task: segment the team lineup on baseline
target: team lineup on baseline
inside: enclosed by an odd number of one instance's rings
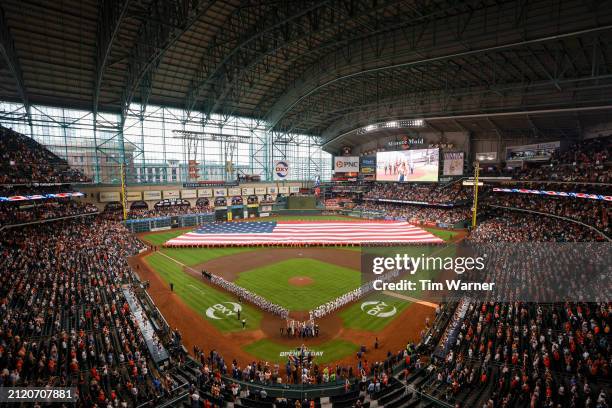
[[[163,278],[165,285],[172,284],[175,292],[206,322],[219,330],[221,343],[226,333],[240,332],[247,339],[239,347],[250,356],[281,362],[306,340],[311,352],[320,362],[343,361],[363,346],[385,338],[385,331],[406,319],[404,312],[409,308],[417,318],[408,326],[415,327],[411,335],[416,339],[427,317],[433,314],[436,305],[414,303],[393,294],[376,292],[371,282],[362,285],[359,248],[344,248],[337,245],[384,244],[439,244],[445,241],[432,233],[404,222],[377,221],[323,220],[319,221],[263,221],[208,224],[192,232],[177,234],[158,244],[148,260],[152,270]],[[165,258],[176,272],[170,275],[155,259]],[[221,292],[209,297],[204,296],[210,291]],[[290,256],[280,251],[294,251]],[[265,336],[252,334],[260,330]],[[397,276],[382,276],[390,280]],[[259,258],[264,259],[257,268]],[[221,251],[215,255],[207,252]]]

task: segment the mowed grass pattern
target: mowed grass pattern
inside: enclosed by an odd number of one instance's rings
[[[206,316],[206,309],[216,304],[227,302],[237,302],[236,298],[213,288],[205,284],[201,281],[183,272],[182,267],[172,260],[158,253],[154,253],[146,256],[145,261],[164,281],[168,286],[171,281],[174,285],[174,293],[181,298],[184,302],[204,319],[210,322],[221,331],[235,331],[242,330],[242,325],[236,316],[229,318],[217,319],[211,319]],[[254,329],[259,328],[262,315],[258,310],[247,304],[243,303],[241,317],[247,320],[247,329]]]
[[[407,301],[389,296],[381,293],[374,293],[345,308],[340,314],[341,319],[342,317],[344,327],[353,329],[377,332],[382,330],[405,310],[411,303]],[[362,310],[362,303],[370,301],[384,302],[387,306],[380,305],[381,309],[386,312],[393,310],[394,307],[396,312],[393,316],[385,317],[380,317],[367,313],[368,309]]]
[[[294,311],[305,311],[310,310],[324,303],[360,286],[361,280],[360,271],[350,269],[308,258],[292,259],[268,265],[241,273],[235,283],[276,303]],[[293,277],[308,277],[314,280],[312,284],[299,287],[291,284],[287,281]]]
[[[358,345],[346,340],[332,340],[315,346],[310,347],[311,351],[323,352],[323,355],[315,357],[316,364],[323,364],[341,359],[349,355],[358,351],[359,347]],[[270,362],[283,363],[287,361],[287,356],[281,357],[279,353],[293,351],[293,347],[276,343],[267,339],[262,339],[244,346],[243,350],[262,359]]]
[[[252,252],[257,250],[258,248],[253,247],[235,248],[228,247],[226,248],[164,248],[160,250],[168,256],[188,266],[193,266],[218,258],[225,256],[233,255],[246,252]]]
[[[453,239],[458,233],[455,231],[442,230],[434,228],[423,227],[421,228],[440,238],[444,240],[445,241],[449,241]]]
[[[161,245],[167,241],[171,239],[179,236],[184,234],[189,231],[183,230],[172,230],[168,231],[165,231],[148,234],[143,236],[142,239],[143,241],[152,245]]]

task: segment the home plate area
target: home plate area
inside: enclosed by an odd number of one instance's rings
[[[370,359],[385,359],[387,351],[395,352],[406,347],[406,341],[417,340],[427,318],[432,316],[434,309],[387,294],[375,293],[361,287],[361,252],[359,247],[297,245],[288,247],[270,246],[171,248],[172,252],[153,254],[179,266],[177,275],[191,282],[182,295],[198,306],[192,306],[214,335],[205,340],[216,349],[234,347],[251,359],[261,359],[282,364],[305,353],[319,363],[349,363],[360,349],[366,349]],[[195,327],[186,327],[183,335],[200,344],[202,337]],[[182,262],[183,258],[205,258],[205,262],[189,265]],[[406,336],[396,336],[399,330]],[[183,292],[175,285],[174,291]],[[379,348],[373,348],[378,339]]]

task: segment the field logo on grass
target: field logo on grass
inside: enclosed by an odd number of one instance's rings
[[[397,313],[397,310],[395,306],[389,305],[382,301],[366,301],[361,304],[361,310],[372,316],[383,318],[391,317]]]
[[[233,302],[225,302],[217,304],[210,307],[206,310],[206,316],[211,319],[219,320],[228,317],[236,316],[239,311],[242,311],[242,307],[240,304]]]

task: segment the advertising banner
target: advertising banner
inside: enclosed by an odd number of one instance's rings
[[[138,201],[142,200],[142,192],[138,191],[127,191],[126,193],[126,197],[127,201]]]
[[[144,191],[143,193],[143,197],[145,201],[161,200],[162,198],[161,191]]]
[[[358,156],[335,156],[334,159],[334,173],[344,173],[359,172],[359,168],[360,162]]]
[[[209,198],[213,196],[212,191],[212,189],[198,189],[197,192],[198,197],[202,197]]]
[[[376,171],[376,156],[365,156],[360,158],[360,170],[363,175],[370,175],[370,174],[374,175]]]
[[[446,176],[454,176],[463,175],[464,157],[464,152],[444,152],[443,174]]]
[[[215,188],[214,191],[214,197],[225,197],[227,194],[227,189],[225,188]]]
[[[197,198],[197,190],[181,190],[181,198],[186,199],[193,198]]]
[[[99,195],[99,202],[112,202],[121,201],[120,192],[100,192]]]
[[[163,198],[165,199],[180,198],[180,191],[178,190],[166,190],[164,191],[163,192]]]
[[[274,168],[274,179],[279,180],[287,180],[289,176],[290,167],[289,166],[289,162],[286,160],[278,160],[280,161],[275,161]]]

